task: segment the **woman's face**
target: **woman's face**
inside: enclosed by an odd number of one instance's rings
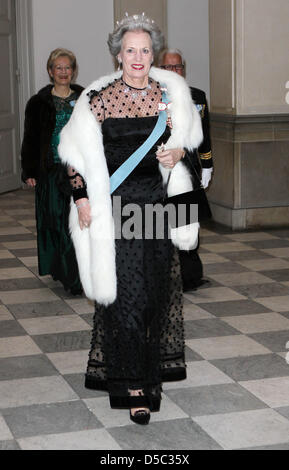
[[[61,56],[56,59],[55,60],[51,69],[50,70],[50,75],[53,80],[55,86],[56,85],[61,86],[66,86],[70,85],[71,82],[73,77],[73,70],[69,57],[65,56]]]
[[[152,42],[149,33],[140,30],[138,31],[129,31],[125,33],[122,39],[122,46],[118,58],[122,62],[123,68],[123,79],[127,82],[139,82],[147,77],[153,60],[153,55]]]

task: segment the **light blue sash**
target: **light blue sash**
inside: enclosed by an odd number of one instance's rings
[[[112,194],[137,166],[165,131],[166,127],[167,118],[167,114],[166,110],[161,110],[156,124],[152,132],[146,140],[125,162],[114,172],[110,178],[110,194]],[[168,105],[168,98],[164,90],[162,93],[162,102]]]

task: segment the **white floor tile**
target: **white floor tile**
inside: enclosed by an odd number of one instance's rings
[[[223,322],[224,321],[241,332],[245,334],[249,334],[265,332],[284,330],[289,330],[289,320],[283,316],[279,314],[274,312],[268,313],[236,316],[228,317],[222,317]],[[289,338],[289,331],[288,336]]]
[[[202,244],[202,248],[215,253],[219,253],[234,252],[249,251],[254,250],[254,248],[244,244],[237,242],[227,242],[225,243],[214,243],[210,244],[210,243],[206,244]]]
[[[196,291],[191,294],[189,293],[185,293],[184,296],[193,303],[197,304],[201,303],[216,302],[221,301],[221,302],[225,301],[236,300],[246,300],[246,297],[236,292],[228,287],[212,287],[205,289],[200,289]]]
[[[106,428],[126,426],[135,424],[129,419],[129,410],[119,410],[110,408],[108,397],[98,397],[100,398],[85,399],[84,401],[89,409]],[[164,394],[162,394],[161,406],[160,411],[151,413],[150,423],[170,420],[188,418],[188,415],[181,410],[172,400]]]
[[[214,316],[203,309],[197,305],[195,305],[191,303],[192,304],[185,304],[183,309],[184,315],[184,319],[185,321],[202,319],[209,318],[214,318]]]
[[[270,409],[260,410],[256,410],[223,414],[194,417],[194,421],[196,422],[214,439],[226,450],[231,450],[252,447],[271,445],[282,443],[289,442],[289,421],[275,411]]]
[[[263,305],[273,311],[278,312],[283,312],[289,311],[289,295],[287,296],[279,296],[259,298],[253,299],[257,302]]]
[[[192,362],[187,362],[187,377],[185,380],[174,382],[168,382],[164,383],[163,388],[164,390],[179,389],[183,388],[203,386],[217,384],[221,384],[232,383],[233,381],[232,379],[212,364],[206,361],[196,361]]]
[[[59,352],[55,353],[51,353],[47,354],[47,355],[50,360],[61,374],[71,374],[84,372],[86,369],[88,357],[88,350],[81,350],[79,351]]]
[[[0,249],[0,259],[8,259],[15,258],[15,256],[8,250],[6,250]]]
[[[35,276],[34,275],[31,271],[24,267],[19,267],[15,268],[1,268],[0,271],[0,280],[8,280],[15,279],[28,278],[32,278]]]
[[[240,386],[241,385],[264,402],[270,407],[275,408],[285,406],[289,406],[289,377],[278,377],[276,378],[271,378],[259,380],[245,381],[240,382]]]
[[[227,259],[226,258],[214,253],[200,253],[199,255],[203,264],[221,263],[228,262],[230,261]]]
[[[35,302],[46,302],[59,300],[59,297],[53,293],[50,289],[46,288],[42,288],[38,289],[26,289],[14,291],[0,291],[0,299],[3,303],[7,305],[14,304],[28,303]]]
[[[259,284],[272,283],[272,279],[269,278],[261,274],[253,272],[242,272],[240,273],[235,273],[215,274],[211,274],[210,277],[219,283],[228,286],[237,286],[248,285]]]
[[[77,399],[79,398],[63,378],[59,376],[51,376],[49,377],[39,377],[27,379],[21,379],[6,381],[0,381],[0,408],[7,408],[31,405],[45,403],[53,403]]]
[[[3,305],[0,305],[0,321],[10,320],[14,320],[14,318],[7,308]]]
[[[0,441],[9,440],[13,439],[13,436],[3,417],[1,415],[0,417]]]
[[[271,353],[271,351],[252,339],[242,335],[235,335],[231,336],[217,337],[197,339],[191,339],[186,341],[187,345],[207,360],[246,356]]]
[[[8,249],[15,250],[20,249],[24,249],[37,248],[37,241],[35,240],[27,240],[29,241],[24,241],[8,242],[4,242],[2,243],[4,247],[5,247]]]
[[[105,429],[96,429],[94,430],[87,430],[83,431],[66,433],[45,435],[43,436],[37,436],[29,438],[19,439],[18,442],[22,450],[122,450],[119,445]]]
[[[8,337],[0,338],[0,358],[26,356],[41,354],[42,352],[32,339],[27,334],[26,336]]]
[[[226,238],[233,240],[242,242],[259,241],[265,240],[278,239],[279,238],[268,233],[259,231],[254,232],[244,233],[239,233],[226,235]]]
[[[268,258],[270,259],[265,258],[267,259],[248,260],[238,261],[238,265],[239,264],[249,269],[256,271],[260,271],[284,269],[288,269],[289,267],[289,262],[285,260],[278,258]]]
[[[86,298],[81,298],[79,299],[65,299],[65,301],[76,313],[81,314],[94,313],[95,309],[94,302]]]
[[[38,266],[38,260],[37,256],[32,256],[30,257],[20,257],[18,258],[25,266],[30,267],[34,267]]]
[[[289,258],[289,247],[283,247],[281,248],[264,249],[260,250],[270,255],[282,258]]]
[[[14,235],[23,234],[27,234],[31,233],[29,230],[24,227],[20,225],[21,226],[15,226],[0,227],[0,236],[7,235]]]
[[[33,318],[18,320],[22,327],[31,335],[49,334],[54,333],[65,332],[78,331],[91,330],[91,326],[77,315],[74,315],[49,316],[47,317]]]

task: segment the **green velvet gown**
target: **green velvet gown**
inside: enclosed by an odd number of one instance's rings
[[[68,220],[70,201],[70,196],[69,191],[65,190],[66,186],[66,169],[61,163],[59,158],[57,149],[59,142],[59,135],[63,127],[67,123],[71,116],[77,95],[73,92],[68,99],[64,99],[54,96],[53,99],[56,112],[56,123],[51,141],[51,148],[53,153],[54,165],[47,172],[41,176],[37,182],[36,191],[36,210],[38,253],[38,266],[40,275],[46,275],[50,274],[54,280],[59,280],[63,285],[66,290],[70,290],[72,294],[80,294],[82,291],[74,248],[69,233]]]

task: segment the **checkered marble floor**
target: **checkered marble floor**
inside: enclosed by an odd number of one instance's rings
[[[83,297],[72,297],[49,277],[38,278],[33,191],[22,190],[0,195],[0,449],[21,449],[26,450],[49,449],[157,450],[230,449],[289,449],[289,365],[286,361],[286,355],[289,351],[289,229],[266,230],[237,233],[213,224],[202,227],[200,253],[204,266],[204,275],[211,283],[196,291],[185,293],[185,317],[188,379],[181,382],[165,384],[161,412],[153,413],[149,426],[143,427],[131,423],[127,410],[110,410],[106,393],[87,390],[83,385],[93,317],[93,305]]]

